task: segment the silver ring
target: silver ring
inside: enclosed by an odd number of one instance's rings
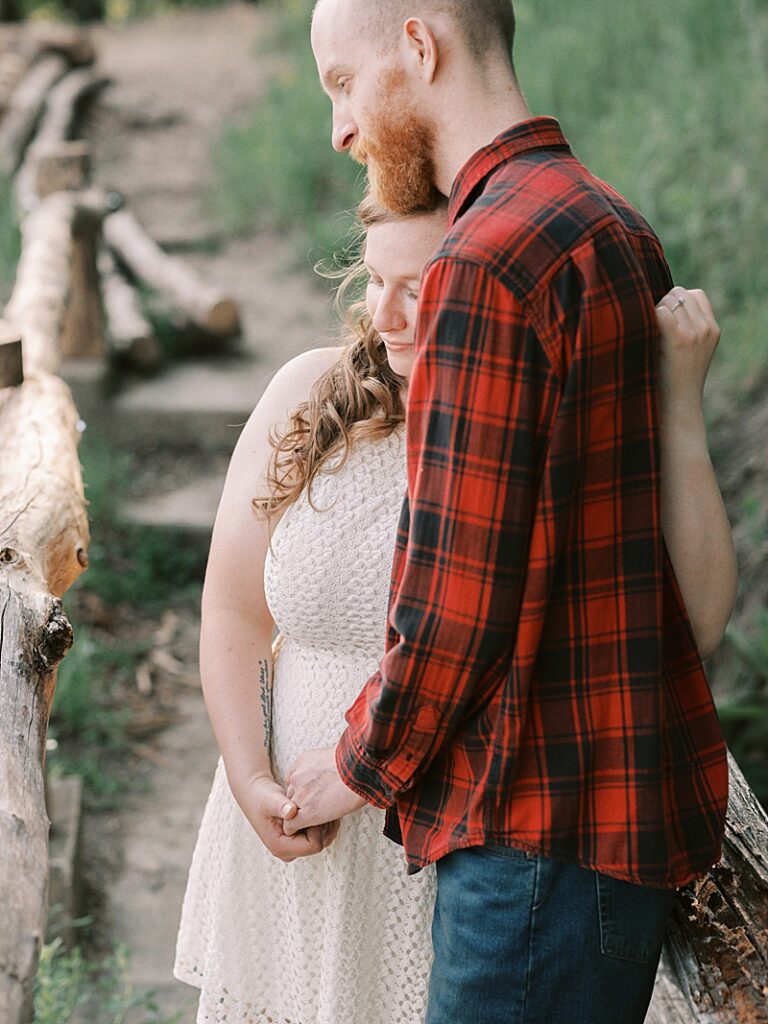
[[[674,306],[668,307],[670,308],[670,312],[674,313],[677,309],[685,304],[685,298],[678,298]]]

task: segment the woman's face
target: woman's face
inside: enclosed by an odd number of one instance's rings
[[[374,327],[386,346],[389,364],[394,372],[406,378],[410,377],[414,356],[414,341],[419,283],[423,268],[445,235],[447,224],[446,213],[441,211],[378,224],[369,228],[366,235],[365,264],[369,277],[366,293],[366,305]]]

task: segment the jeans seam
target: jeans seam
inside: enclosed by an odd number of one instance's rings
[[[520,1024],[524,1024],[527,1014],[527,1007],[531,982],[531,973],[533,958],[534,930],[534,920],[538,904],[539,886],[539,879],[541,864],[541,859],[536,857],[534,879],[529,917],[529,929],[527,959],[526,978]]]

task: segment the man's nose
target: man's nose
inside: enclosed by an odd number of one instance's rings
[[[332,133],[332,144],[334,149],[338,152],[343,153],[350,149],[356,137],[356,129],[353,123],[349,117],[334,117]]]

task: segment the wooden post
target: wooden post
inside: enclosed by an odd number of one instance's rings
[[[149,236],[133,215],[128,210],[118,210],[107,217],[104,223],[104,238],[118,258],[139,279],[162,294],[174,308],[188,320],[210,335],[218,337],[228,337],[240,332],[237,303],[218,288],[202,280],[186,263],[165,253]]]
[[[36,161],[36,176],[33,186],[35,195],[42,199],[55,191],[79,191],[87,187],[91,179],[91,150],[88,143],[81,141],[60,141],[38,151]]]
[[[39,190],[41,184],[51,191],[50,182],[40,178],[39,167],[41,161],[46,161],[50,171],[50,163],[58,161],[66,164],[68,158],[71,164],[73,151],[61,148],[67,142],[75,124],[78,113],[85,102],[91,99],[107,83],[108,79],[96,74],[89,66],[67,73],[51,90],[47,98],[44,112],[33,139],[26,152],[14,184],[18,205],[22,215],[32,209],[46,191]],[[83,172],[87,179],[90,169],[90,157],[86,156],[83,162]]]
[[[31,1020],[34,985],[47,908],[47,844],[49,823],[44,800],[44,758],[46,727],[55,687],[57,666],[72,642],[72,632],[59,599],[87,564],[88,529],[77,450],[79,421],[66,385],[54,376],[42,374],[0,394],[0,606],[3,627],[0,633],[0,887],[3,925],[0,929],[0,1020],[5,1024],[27,1024]]]
[[[59,352],[62,357],[87,358],[101,358],[104,354],[103,317],[96,261],[105,209],[82,204],[75,208],[71,223],[71,260],[69,270],[70,287],[60,335]],[[59,191],[64,184],[79,193],[84,193],[89,184],[91,163],[90,147],[84,142],[56,141],[55,132],[50,129],[48,141],[43,145],[36,140],[33,150],[19,176],[26,170],[36,203]],[[59,127],[69,122],[64,114]]]
[[[73,225],[71,277],[71,289],[60,340],[62,358],[93,359],[103,359],[105,353],[104,324],[97,259],[101,235],[101,215],[82,208],[77,211]]]

